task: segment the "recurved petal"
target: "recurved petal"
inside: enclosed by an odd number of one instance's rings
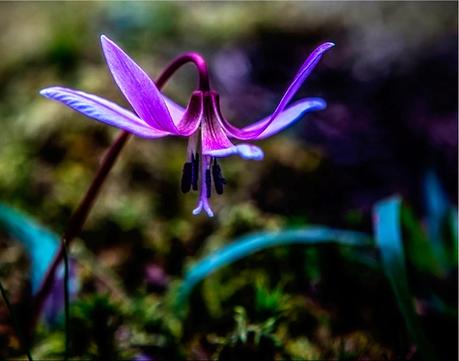
[[[302,84],[316,66],[323,55],[327,50],[334,46],[330,41],[321,45],[313,51],[300,68],[293,80],[287,89],[278,105],[271,116],[246,128],[240,129],[226,122],[224,125],[229,135],[237,139],[248,140],[259,139],[259,137],[284,111],[286,107]],[[266,133],[263,137],[266,137]]]
[[[177,129],[171,117],[162,95],[154,83],[149,77],[128,55],[106,36],[102,35],[101,41],[105,57],[108,65],[116,83],[134,109],[138,116],[151,126],[157,129],[175,134],[177,133]]]
[[[103,123],[122,129],[141,137],[146,138],[157,138],[169,135],[170,133],[155,129],[150,126],[131,112],[123,108],[112,102],[94,95],[75,90],[59,87],[50,87],[40,91],[41,95],[64,104],[73,109],[89,117],[97,120]]]
[[[293,80],[284,94],[280,102],[270,118],[275,119],[278,114],[284,110],[284,109],[293,97],[299,88],[315,67],[325,52],[336,44],[330,42],[326,42],[315,49],[306,60],[300,68]]]
[[[270,123],[271,115],[240,130],[240,134],[246,134],[257,130],[264,127],[267,122],[270,122],[266,129],[257,136],[250,138],[252,140],[257,140],[264,139],[276,134],[295,123],[303,117],[305,113],[326,109],[326,102],[320,98],[307,98],[298,101],[284,110]],[[234,138],[239,139],[237,134],[232,134]],[[246,139],[243,136],[242,139]]]

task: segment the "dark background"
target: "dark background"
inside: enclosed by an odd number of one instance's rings
[[[457,2],[218,2],[113,2],[55,3],[0,3],[0,188],[1,202],[21,210],[60,234],[87,187],[104,152],[119,131],[90,120],[39,96],[38,91],[50,85],[60,85],[93,93],[128,106],[111,79],[100,48],[99,34],[106,34],[131,55],[154,78],[171,59],[187,49],[201,52],[209,62],[212,86],[221,94],[223,114],[235,124],[243,126],[272,112],[301,63],[315,46],[329,40],[337,45],[327,53],[297,95],[325,98],[329,108],[309,115],[293,127],[275,137],[257,144],[265,150],[265,161],[252,163],[234,157],[221,162],[228,183],[224,196],[212,199],[216,216],[214,220],[190,215],[196,200],[193,194],[182,195],[178,188],[187,145],[183,139],[130,140],[108,180],[78,243],[115,276],[129,299],[138,305],[164,303],[172,282],[183,275],[184,266],[235,237],[253,230],[273,230],[292,225],[320,224],[371,232],[371,208],[377,200],[398,193],[422,225],[426,216],[424,184],[427,172],[436,174],[452,205],[457,207],[457,98]],[[414,354],[392,295],[380,273],[364,274],[346,263],[334,248],[308,251],[294,247],[256,256],[206,283],[195,296],[189,318],[178,332],[169,316],[156,312],[158,329],[121,315],[136,313],[130,308],[106,313],[119,316],[111,333],[85,324],[93,333],[74,355],[141,354],[167,358],[179,349],[188,357],[233,357],[218,347],[217,337],[229,340],[234,306],[243,305],[254,323],[267,319],[252,307],[256,292],[241,280],[259,280],[269,291],[279,286],[294,306],[284,321],[290,337],[282,339],[282,329],[275,334],[287,344],[289,357],[318,358],[345,357],[375,357],[404,358]],[[4,234],[0,255],[14,299],[20,303],[26,282],[25,268],[24,251]],[[111,295],[90,275],[81,270],[81,282],[82,324],[91,319],[88,309],[109,309]],[[439,354],[450,357],[457,353],[455,319],[434,318],[431,325],[442,334],[432,335]],[[195,71],[188,65],[166,86],[165,93],[185,105],[195,83]],[[443,280],[424,274],[415,280],[422,292],[424,280],[457,303],[457,278],[454,270]],[[62,333],[55,329],[43,331],[36,346],[44,356],[57,354],[62,346]],[[151,335],[138,342],[163,346],[135,347],[120,336],[125,331]],[[272,343],[258,348],[270,355]],[[162,335],[166,341],[151,341],[152,335]],[[102,332],[111,340],[97,340]]]

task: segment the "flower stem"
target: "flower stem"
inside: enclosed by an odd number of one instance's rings
[[[170,77],[170,76],[182,66],[189,62],[193,63],[196,67],[198,71],[198,87],[200,90],[207,91],[210,89],[209,74],[207,64],[204,59],[199,53],[193,52],[186,52],[173,60],[163,72],[157,80],[156,83],[159,89]]]
[[[15,316],[15,314],[12,307],[6,294],[6,290],[4,288],[2,283],[0,281],[0,290],[1,294],[9,313],[14,327],[17,335],[20,340],[20,341],[24,348],[24,352],[25,352],[29,361],[33,361],[31,354],[27,345],[26,339],[24,337],[23,333],[21,332],[21,328]]]
[[[110,147],[102,161],[100,166],[89,188],[77,209],[73,214],[62,238],[66,240],[67,247],[73,239],[79,234],[99,192],[109,172],[113,166],[119,154],[129,138],[131,134],[123,130],[115,141]],[[59,250],[53,261],[43,282],[35,298],[35,302],[30,324],[29,332],[32,333],[38,320],[40,314],[45,301],[52,288],[54,282],[56,270],[64,257],[65,247],[63,241]]]
[[[86,193],[75,212],[71,216],[69,223],[62,236],[63,241],[59,250],[36,296],[31,319],[29,325],[29,335],[33,333],[44,303],[53,285],[57,268],[65,256],[65,247],[68,247],[74,238],[78,236],[97,197],[101,188],[121,151],[131,135],[129,132],[122,131],[108,150],[101,163]],[[156,81],[156,85],[160,90],[169,79],[180,67],[189,62],[194,63],[197,67],[199,79],[199,88],[202,90],[209,90],[209,77],[207,65],[203,57],[197,53],[191,52],[183,54],[175,59],[165,68]],[[68,303],[68,281],[66,278],[65,283],[65,302]]]

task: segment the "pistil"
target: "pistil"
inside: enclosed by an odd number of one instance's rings
[[[192,175],[191,180],[192,188],[194,191],[198,190],[199,170],[199,158],[200,158],[198,153],[192,155]]]
[[[211,173],[210,169],[206,169],[205,172],[205,176],[206,192],[207,198],[210,198],[211,196]]]
[[[207,213],[209,217],[213,217],[214,214],[210,207],[208,200],[208,196],[210,196],[208,189],[210,189],[211,184],[210,183],[211,178],[210,177],[210,165],[211,157],[203,155],[202,156],[200,167],[200,177],[201,177],[199,193],[199,198],[197,207],[193,210],[193,214],[196,215],[200,213],[204,209],[206,213]]]

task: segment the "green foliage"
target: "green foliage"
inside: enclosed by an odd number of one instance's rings
[[[406,270],[404,249],[401,236],[400,217],[400,207],[401,199],[394,197],[382,201],[376,204],[374,212],[375,234],[377,245],[381,254],[383,268],[395,294],[401,312],[405,320],[409,332],[419,348],[421,356],[425,359],[431,360],[435,358],[429,342],[423,332],[414,308],[414,302],[411,291],[408,284],[408,276]]]
[[[288,301],[288,297],[280,287],[275,287],[277,288],[271,290],[266,287],[260,279],[255,285],[255,310],[257,314],[261,315],[261,317],[273,317],[281,315],[285,309],[286,305]]]
[[[243,307],[236,307],[234,310],[235,329],[227,338],[221,341],[222,345],[217,352],[217,359],[222,361],[231,360],[251,359],[262,360],[274,360],[279,359],[288,360],[290,359],[283,348],[282,343],[275,335],[277,321],[275,317],[268,318],[263,322],[259,324],[251,324]]]
[[[97,295],[79,299],[71,306],[71,318],[70,343],[71,347],[70,354],[75,357],[89,357],[103,360],[120,358],[120,351],[116,339],[116,334],[124,320],[124,315],[119,306],[113,303],[107,295]]]

